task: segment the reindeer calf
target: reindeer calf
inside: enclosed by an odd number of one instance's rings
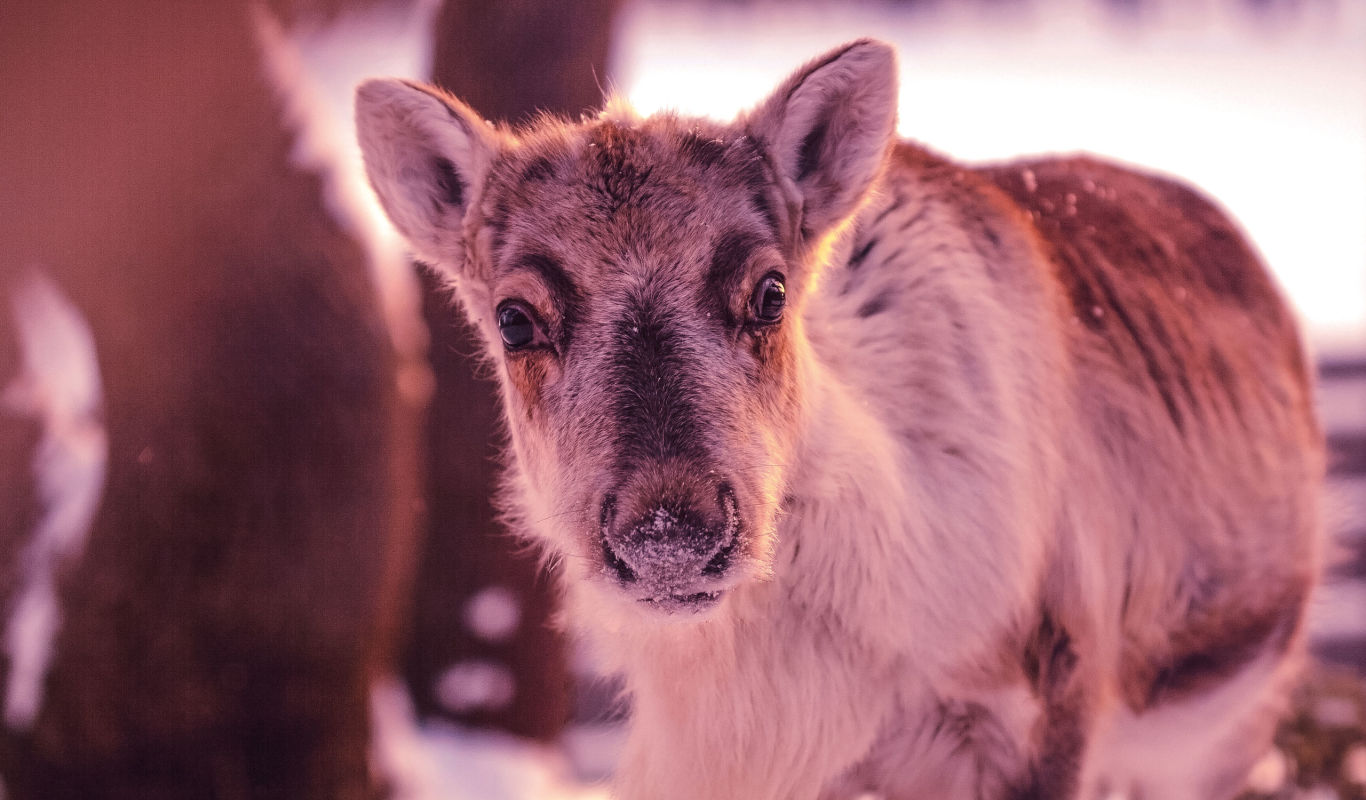
[[[1174,182],[1082,157],[967,169],[893,137],[897,70],[891,48],[865,39],[804,65],[757,108],[729,125],[668,114],[641,119],[617,103],[582,123],[545,120],[523,131],[494,128],[458,101],[426,86],[375,80],[358,89],[358,128],[369,176],[390,217],[421,258],[451,277],[501,379],[510,443],[506,499],[525,529],[560,557],[571,617],[624,674],[634,701],[633,729],[615,789],[627,799],[911,798],[1094,798],[1116,793],[1170,800],[1230,797],[1269,741],[1275,715],[1302,648],[1302,616],[1318,562],[1321,447],[1301,345],[1286,305],[1234,225],[1204,198]]]

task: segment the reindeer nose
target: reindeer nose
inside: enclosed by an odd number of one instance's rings
[[[602,541],[604,561],[619,582],[647,598],[672,597],[695,593],[699,584],[723,575],[731,563],[738,539],[739,515],[734,491],[724,484],[717,493],[715,508],[702,509],[674,497],[646,504],[645,510],[624,524],[616,525],[618,499],[612,494],[604,501],[602,515]]]

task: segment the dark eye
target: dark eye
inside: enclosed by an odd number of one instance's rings
[[[508,301],[501,305],[497,312],[497,322],[501,337],[506,347],[515,350],[531,344],[535,338],[536,330],[535,323],[529,311],[520,302]]]
[[[780,320],[785,306],[785,288],[782,276],[776,273],[769,273],[756,287],[752,302],[755,319],[762,323],[774,323]]]

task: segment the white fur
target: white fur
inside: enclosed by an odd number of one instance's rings
[[[1210,774],[1212,766],[1227,763],[1229,753],[1243,749],[1245,740],[1264,741],[1275,716],[1283,711],[1282,699],[1300,664],[1277,660],[1272,654],[1263,654],[1228,682],[1203,695],[1138,716],[1125,709],[1115,709],[1107,727],[1097,732],[1087,783],[1095,793],[1105,789],[1128,797],[1159,798],[1166,800],[1203,800],[1229,791],[1229,774]],[[1233,769],[1234,779],[1251,769],[1260,754],[1251,750]],[[1211,785],[1211,781],[1222,779],[1225,785]]]
[[[1001,538],[997,532],[1017,525],[1034,503],[1023,485],[1008,504],[966,506],[977,486],[969,475],[957,487],[907,479],[918,472],[917,455],[902,449],[885,426],[824,361],[811,356],[809,386],[816,387],[805,417],[804,448],[788,489],[802,504],[780,522],[774,579],[740,587],[723,608],[703,625],[642,627],[637,614],[608,604],[586,582],[570,579],[570,620],[583,620],[594,643],[614,655],[613,665],[629,678],[636,704],[631,736],[616,787],[619,797],[664,800],[696,797],[779,800],[823,797],[822,788],[870,752],[902,702],[920,710],[934,692],[977,691],[964,668],[984,653],[1030,595],[1042,557],[1040,536]],[[917,754],[933,763],[945,745],[927,740],[896,757],[914,762]],[[936,778],[942,787],[972,787],[966,776]]]
[[[32,464],[43,514],[20,558],[20,586],[5,630],[4,647],[9,660],[9,675],[5,690],[4,721],[12,729],[24,731],[33,724],[42,706],[44,683],[61,619],[58,591],[59,570],[80,556],[103,491],[108,455],[107,437],[102,420],[102,389],[94,342],[82,315],[49,279],[34,273],[15,289],[12,298],[24,365],[22,374],[0,396],[0,408],[42,420],[43,433]]]

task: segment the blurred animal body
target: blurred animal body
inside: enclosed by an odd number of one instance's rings
[[[330,167],[304,114],[305,85],[288,85],[288,52],[278,49],[322,3],[109,4],[85,0],[57,3],[8,3],[0,36],[6,79],[0,94],[0,352],[0,795],[10,800],[155,800],[162,798],[373,800],[386,782],[383,740],[372,731],[371,686],[389,666],[397,640],[414,542],[423,350],[407,336],[416,316],[387,301],[410,275],[406,259],[337,212]]]
[[[451,277],[501,379],[510,442],[506,497],[511,513],[560,560],[572,620],[625,676],[634,701],[633,730],[615,785],[620,798],[963,798],[1230,797],[1265,746],[1302,647],[1302,615],[1318,566],[1321,447],[1302,350],[1292,318],[1257,258],[1226,216],[1182,184],[1083,157],[967,169],[893,137],[897,70],[890,48],[864,39],[808,62],[753,111],[728,124],[666,114],[641,119],[617,103],[585,121],[499,130],[441,91],[395,81],[370,81],[358,90],[358,127],[369,176],[387,212],[420,257]]]

